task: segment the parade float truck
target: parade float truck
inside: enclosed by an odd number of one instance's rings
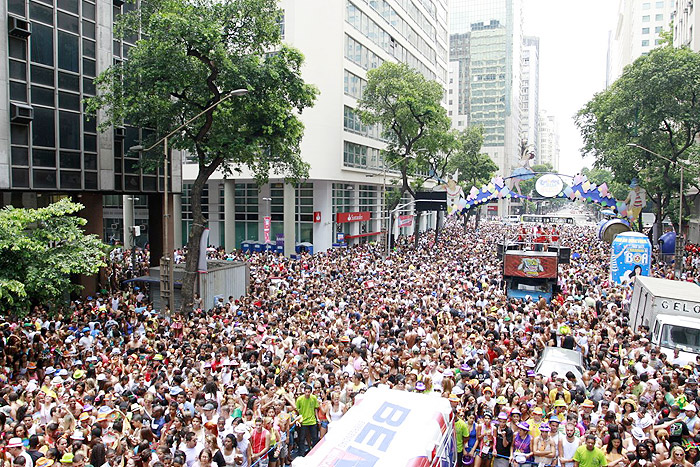
[[[338,421],[332,422],[327,433],[307,455],[294,460],[291,467],[453,467],[456,462],[456,444],[454,428],[454,417],[448,399],[431,394],[412,393],[373,386],[365,394],[356,396],[356,404]]]
[[[652,345],[660,347],[663,352],[669,356],[669,362],[674,358],[674,350],[679,349],[681,362],[673,362],[683,364],[696,361],[696,356],[700,354],[700,287],[694,283],[641,276],[636,276],[629,311],[630,322],[634,333],[639,332],[639,326],[644,326],[648,328]]]
[[[506,286],[506,291],[509,298],[525,299],[529,298],[537,302],[541,296],[549,303],[558,290],[557,285],[559,254],[555,251],[506,250],[504,254],[504,279]]]

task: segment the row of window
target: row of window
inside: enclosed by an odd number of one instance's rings
[[[383,60],[366,47],[346,34],[345,39],[345,58],[351,61],[366,70],[370,70],[379,67],[383,62]]]
[[[379,149],[347,141],[344,141],[344,165],[347,167],[365,168],[376,169],[382,169],[382,163],[381,152]]]
[[[374,0],[375,9],[386,22],[390,24],[397,31],[408,40],[409,44],[413,46],[426,58],[432,62],[435,62],[435,49],[424,40],[391,6],[386,0]],[[352,3],[348,2],[347,6],[348,10],[348,22],[369,37],[376,37],[376,33],[380,33],[381,28],[366,15],[360,13],[359,8],[355,7]],[[434,32],[430,37],[435,38]],[[358,24],[361,20],[362,24]]]
[[[434,80],[436,76],[434,72],[430,69],[420,60],[395,40],[392,36],[379,26],[375,22],[348,0],[346,11],[346,21],[370,40],[399,61],[407,64],[421,73],[429,80]],[[446,70],[443,79],[446,80]],[[429,63],[435,63],[434,59]]]
[[[367,81],[352,73],[347,70],[344,70],[344,93],[359,100],[361,99],[365,88],[367,84]]]
[[[645,47],[650,46],[650,41],[648,40],[642,40],[641,43],[642,47]],[[654,45],[659,45],[663,42],[662,41],[661,39],[657,39],[654,41]]]
[[[368,126],[363,124],[358,114],[351,107],[345,106],[344,109],[344,129],[347,131],[369,137],[377,140],[384,141],[381,134],[382,132],[381,125],[377,124]]]
[[[650,34],[650,28],[648,27],[644,27],[646,28],[642,28],[642,34],[645,35]],[[661,32],[663,28],[661,26],[657,26],[656,28],[655,26],[655,33],[657,34]]]
[[[664,8],[665,4],[666,3],[662,0],[655,2],[655,8]],[[643,10],[647,10],[651,9],[651,2],[646,2],[642,4],[642,8]],[[673,0],[669,0],[667,1],[671,1]]]
[[[642,18],[642,22],[650,22],[651,20],[651,16],[649,15],[643,15]],[[655,21],[663,21],[663,14],[656,14],[655,17]]]

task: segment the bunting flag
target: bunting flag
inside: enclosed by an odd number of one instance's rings
[[[626,204],[615,199],[610,192],[607,184],[603,183],[599,186],[589,180],[586,175],[578,174],[572,178],[572,184],[566,187],[558,197],[567,198],[573,201],[580,200],[592,202],[613,210],[618,217],[628,218],[628,210]],[[506,180],[499,176],[493,178],[490,182],[478,188],[474,186],[470,189],[466,199],[461,199],[454,212],[464,213],[471,208],[498,199],[529,199],[529,197],[513,192],[506,184]]]

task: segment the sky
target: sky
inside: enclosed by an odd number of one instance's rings
[[[573,117],[594,95],[605,88],[608,33],[614,29],[617,18],[618,0],[523,0],[524,34],[540,37],[540,72],[539,103],[540,109],[557,118],[560,138],[560,173],[575,175],[585,166],[593,166],[592,158],[581,159],[580,150],[582,142],[579,130],[574,123]]]

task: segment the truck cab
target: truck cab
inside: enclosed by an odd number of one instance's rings
[[[697,319],[661,314],[656,316],[655,321],[651,329],[652,344],[660,347],[661,351],[665,353],[670,361],[674,358],[674,348],[679,350],[679,356],[682,360],[681,365],[696,361],[696,357],[700,352],[700,323]]]
[[[651,343],[669,356],[669,361],[674,358],[674,351],[679,350],[679,360],[675,362],[684,365],[690,361],[695,362],[697,357],[700,353],[700,287],[694,283],[642,276],[634,278],[634,287],[629,310],[630,323],[634,333],[640,332],[640,326],[648,327],[651,337]]]

